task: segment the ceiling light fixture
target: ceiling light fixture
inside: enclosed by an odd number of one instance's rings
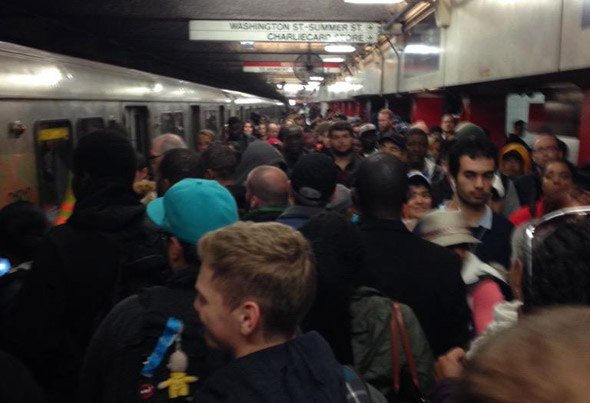
[[[355,51],[357,49],[353,46],[349,45],[341,45],[329,44],[331,45],[326,45],[324,48],[326,52],[333,53],[350,53]]]
[[[364,4],[394,4],[402,2],[404,0],[344,0],[345,3]]]
[[[440,47],[421,44],[410,44],[405,47],[404,52],[404,53],[409,54],[428,55],[441,53],[441,49],[439,48]]]

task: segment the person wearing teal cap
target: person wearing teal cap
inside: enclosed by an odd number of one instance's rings
[[[157,227],[183,241],[194,245],[206,233],[236,222],[238,218],[236,201],[227,189],[214,180],[187,178],[175,184],[163,196],[151,202],[147,207],[147,214]]]
[[[174,348],[169,348],[150,378],[140,375],[140,369],[166,327],[168,318],[173,317],[183,322],[182,349],[188,358],[187,375],[204,379],[224,361],[220,357],[208,349],[203,338],[203,326],[193,308],[195,296],[194,287],[200,264],[196,249],[196,245],[200,238],[208,232],[222,228],[238,221],[238,212],[235,200],[227,189],[213,180],[187,178],[175,184],[160,198],[154,200],[147,207],[148,216],[167,236],[167,254],[171,271],[164,286],[152,287],[119,303],[109,314],[98,329],[88,348],[82,372],[80,390],[80,402],[105,402],[134,400],[129,397],[145,398],[146,393],[157,400],[168,392],[158,390],[157,385],[170,377],[166,364]]]

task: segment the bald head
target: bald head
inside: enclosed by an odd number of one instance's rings
[[[156,168],[162,158],[163,154],[170,150],[178,148],[182,148],[184,149],[188,148],[184,140],[179,136],[175,134],[170,133],[166,133],[155,137],[152,141],[152,145],[150,151],[150,159]]]
[[[290,187],[288,178],[284,171],[276,167],[264,165],[256,168],[249,173],[246,183],[247,193],[247,199],[252,207],[283,207],[287,206]]]
[[[355,201],[363,216],[368,217],[386,219],[398,219],[401,215],[402,208],[407,192],[407,169],[405,164],[391,154],[380,152],[365,159],[361,164],[357,173],[355,192]]]
[[[268,137],[271,138],[277,138],[279,133],[280,127],[280,126],[274,123],[269,123],[267,127],[268,128],[267,133]]]

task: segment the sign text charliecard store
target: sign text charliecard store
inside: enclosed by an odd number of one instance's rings
[[[376,23],[356,22],[311,22],[289,21],[228,21],[206,20],[192,20],[189,26],[189,38],[193,40],[214,41],[243,41],[266,42],[314,42],[337,43],[372,43],[377,42],[380,25]]]

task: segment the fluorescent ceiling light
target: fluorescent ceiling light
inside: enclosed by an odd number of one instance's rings
[[[265,103],[264,102],[262,99],[254,97],[255,98],[246,98],[236,99],[235,102],[236,105],[249,105],[261,103]]]
[[[354,46],[348,45],[339,45],[329,44],[331,45],[326,45],[324,48],[326,52],[333,53],[350,53],[355,51],[356,50]]]
[[[441,50],[440,48],[436,46],[432,46],[421,44],[410,44],[412,45],[407,45],[404,50],[404,53],[409,54],[419,54],[423,55],[434,54],[438,54],[442,51]]]
[[[317,81],[315,82],[319,81],[320,82],[324,80],[324,77],[318,76],[311,76],[308,78],[312,81]]]
[[[394,4],[402,2],[404,0],[344,0],[345,3],[366,4]]]
[[[16,85],[29,87],[32,86],[53,86],[59,83],[63,78],[60,70],[54,67],[50,67],[46,68],[43,68],[31,74],[8,74],[4,76],[4,80]]]
[[[345,61],[346,60],[342,57],[326,56],[328,57],[322,57],[323,62],[330,63],[341,63]]]
[[[302,84],[286,83],[283,88],[285,92],[293,92],[295,93],[304,89],[304,87]]]

